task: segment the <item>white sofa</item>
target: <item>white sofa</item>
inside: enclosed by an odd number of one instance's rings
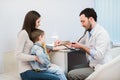
[[[15,57],[14,51],[9,51],[11,52],[4,53],[3,56],[3,73],[0,74],[0,80],[21,80],[18,72],[18,63]]]
[[[112,55],[113,59],[113,60],[108,63],[104,65],[100,68],[91,74],[86,80],[120,80],[120,74],[119,76],[120,72],[119,70],[120,66],[120,47],[116,48],[112,48],[108,53]],[[4,70],[2,71],[5,71],[1,74],[0,75],[0,80],[21,80],[18,72],[18,63],[16,59],[15,58],[14,52],[7,52],[9,53],[5,53],[3,56]]]
[[[86,79],[84,80],[120,80],[120,70],[119,72],[120,68],[120,47],[116,47],[118,48],[113,48],[107,53],[113,56],[111,57],[113,58],[110,62],[105,64],[97,70],[94,72]]]

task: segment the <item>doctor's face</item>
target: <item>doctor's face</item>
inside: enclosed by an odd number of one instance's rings
[[[83,13],[80,17],[80,21],[82,26],[87,30],[89,30],[91,27],[92,26],[90,21]]]

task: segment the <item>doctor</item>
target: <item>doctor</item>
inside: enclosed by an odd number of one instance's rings
[[[107,32],[102,26],[97,23],[97,15],[93,8],[87,8],[82,11],[81,12],[79,16],[80,16],[80,21],[82,25],[85,29],[86,30],[83,37],[82,38],[82,39],[77,42],[74,42],[72,45],[72,47],[80,49],[84,49],[82,50],[86,51],[86,54],[89,64],[88,66],[83,68],[79,68],[69,71],[68,76],[69,80],[83,80],[87,77],[95,70],[103,64],[109,61],[110,59],[108,55],[106,54],[107,52],[110,48],[110,41],[109,36]]]

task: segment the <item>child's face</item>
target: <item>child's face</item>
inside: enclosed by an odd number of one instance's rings
[[[40,37],[40,41],[41,43],[45,43],[45,35],[41,36]]]

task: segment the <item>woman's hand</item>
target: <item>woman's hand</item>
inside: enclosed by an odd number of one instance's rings
[[[35,56],[35,61],[36,61],[41,64],[42,64],[42,61],[41,63],[38,57],[39,56]]]

